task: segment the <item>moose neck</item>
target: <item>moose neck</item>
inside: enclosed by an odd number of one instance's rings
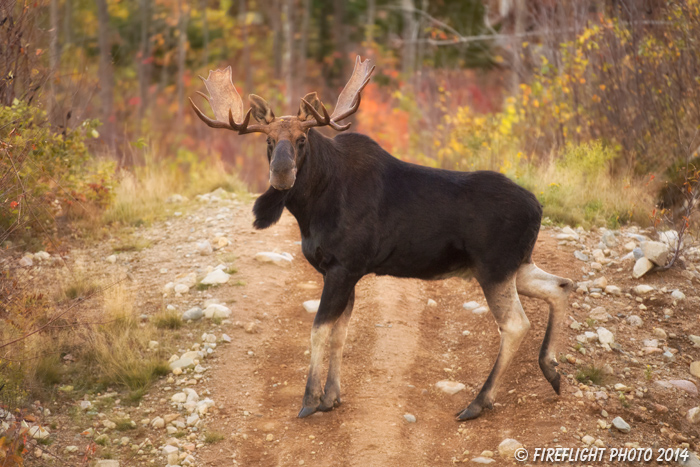
[[[334,182],[342,171],[339,167],[343,160],[343,155],[333,140],[324,136],[315,130],[311,128],[308,133],[308,150],[303,160],[298,161],[296,182],[290,190],[279,191],[271,187],[257,199],[254,208],[255,219],[254,226],[259,229],[267,228],[279,220],[285,207],[294,215],[304,236],[308,235],[310,223],[314,212],[320,212],[314,207],[330,197],[340,184]]]
[[[339,185],[335,181],[341,171],[339,167],[342,163],[343,156],[337,147],[333,139],[326,137],[312,128],[308,134],[308,152],[298,168],[297,178],[294,187],[288,191],[285,206],[296,218],[303,235],[308,235],[308,227],[312,219],[312,214],[320,211],[315,207],[333,194]]]

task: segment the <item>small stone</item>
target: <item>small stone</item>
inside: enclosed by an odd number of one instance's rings
[[[427,303],[427,306],[430,307],[437,307],[437,302],[435,300],[431,299],[429,299]]]
[[[596,330],[598,337],[599,342],[602,344],[612,344],[615,340],[613,333],[606,329],[606,328],[601,327]]]
[[[689,338],[693,344],[694,347],[700,347],[700,336],[693,335],[689,335]]]
[[[159,345],[159,342],[157,341],[149,341],[148,346],[148,347],[150,350],[154,350],[158,349]]]
[[[656,337],[660,339],[667,339],[667,333],[661,328],[654,328],[652,332],[652,334]]]
[[[416,423],[416,418],[413,414],[407,413],[402,417],[409,423]]]
[[[259,332],[259,330],[256,322],[250,322],[246,324],[244,328],[246,333],[253,334]]]
[[[581,438],[581,441],[587,445],[590,445],[594,443],[595,442],[595,438],[589,435],[586,435]]]
[[[494,459],[481,456],[471,459],[472,464],[473,463],[480,464],[488,464],[495,463]]]
[[[206,275],[205,278],[199,283],[206,285],[210,285],[221,284],[225,283],[229,281],[230,275],[220,269],[216,269]]]
[[[621,289],[617,286],[611,285],[607,285],[604,290],[606,294],[620,296],[622,293]]]
[[[636,295],[643,296],[647,295],[651,292],[654,291],[654,287],[645,284],[642,284],[635,286],[633,290]]]
[[[688,410],[686,417],[689,422],[693,424],[697,424],[700,423],[700,407],[695,407]]]
[[[624,245],[624,249],[629,252],[633,251],[636,247],[636,243],[634,241],[630,241]]]
[[[270,442],[274,440],[274,438],[273,434],[267,434],[266,437],[266,441]]]
[[[480,305],[478,302],[474,301],[470,301],[463,304],[463,308],[468,311],[471,311],[480,307]]]
[[[28,432],[29,436],[30,436],[35,439],[45,439],[49,437],[50,435],[48,428],[43,427],[39,426],[33,426],[29,428]]]
[[[30,267],[34,264],[33,263],[32,257],[28,256],[24,256],[18,262],[21,267]]]
[[[665,266],[667,261],[670,250],[669,246],[665,243],[652,241],[646,241],[641,244],[642,251],[645,257],[650,261],[655,264],[659,266]]]
[[[611,317],[605,308],[605,307],[600,306],[602,307],[597,307],[592,310],[589,314],[589,317],[596,320],[600,322],[604,322],[608,321]]]
[[[672,292],[671,297],[675,300],[680,301],[685,300],[686,296],[685,295],[683,292],[677,289]]]
[[[165,427],[165,423],[164,419],[160,417],[157,417],[153,419],[150,424],[153,428],[163,428]]]
[[[592,270],[601,271],[602,269],[602,264],[598,262],[592,262],[590,265],[590,266]]]
[[[113,254],[105,258],[106,262],[112,264],[116,263],[117,259],[117,256]]]
[[[187,395],[183,392],[182,392],[174,394],[171,398],[171,401],[177,403],[185,403],[187,399]]]
[[[303,307],[307,313],[316,313],[318,310],[320,304],[320,300],[310,300],[303,302]]]
[[[196,321],[200,319],[204,316],[204,313],[202,309],[198,307],[193,307],[184,312],[182,316],[182,320],[187,321]]]
[[[608,282],[606,277],[605,276],[601,276],[593,281],[592,286],[592,287],[597,288],[604,289],[608,286]]]
[[[698,394],[698,390],[696,385],[690,381],[686,380],[669,380],[668,383],[675,387],[684,391],[692,395],[697,396]]]
[[[120,464],[118,460],[108,459],[105,459],[97,461],[96,467],[120,467]]]
[[[523,447],[522,443],[514,439],[507,438],[503,440],[498,447],[498,452],[501,457],[508,458],[514,458],[515,452]]]
[[[472,311],[473,314],[478,315],[482,315],[486,313],[488,313],[489,309],[487,306],[479,306],[479,307],[473,310]]]
[[[212,319],[225,319],[231,317],[231,310],[227,307],[223,305],[213,303],[207,306],[203,313],[205,318]]]
[[[117,424],[109,420],[103,420],[102,423],[103,427],[107,430],[115,429]]]
[[[618,416],[612,420],[612,425],[618,430],[623,433],[629,433],[631,430],[631,426],[620,417]]]
[[[629,325],[635,327],[640,327],[643,325],[643,321],[639,316],[635,315],[631,315],[626,320]]]
[[[197,243],[196,246],[196,250],[200,255],[204,256],[209,255],[213,253],[213,248],[211,244],[208,240],[205,240],[205,241]]]
[[[637,279],[641,277],[653,268],[654,264],[650,260],[645,257],[640,257],[635,263],[633,270],[633,278]]]
[[[187,285],[183,284],[175,284],[173,289],[175,293],[180,294],[185,294],[189,292],[189,288]]]
[[[222,334],[221,339],[222,341],[227,343],[231,343],[232,341],[231,337],[226,334]]]
[[[700,361],[695,361],[690,364],[690,371],[691,375],[696,376],[694,377],[700,378]]]
[[[584,253],[582,251],[576,250],[574,253],[575,258],[581,261],[587,262],[589,259],[589,257]]]
[[[448,380],[443,380],[436,383],[436,387],[444,392],[448,394],[453,395],[465,389],[465,384],[457,382]]]
[[[80,405],[81,409],[85,411],[89,410],[92,406],[92,404],[90,401],[82,400],[84,401],[80,401]]]
[[[293,258],[291,254],[287,253],[280,253],[282,254],[271,252],[260,252],[255,255],[255,260],[264,263],[271,263],[280,266],[287,267],[291,265]]]

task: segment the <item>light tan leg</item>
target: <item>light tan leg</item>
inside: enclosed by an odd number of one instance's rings
[[[332,330],[330,338],[330,350],[329,367],[327,379],[324,390],[324,394],[321,398],[321,405],[318,410],[326,411],[333,409],[341,404],[340,393],[341,390],[340,379],[342,359],[344,346],[354,303],[354,290],[344,311],[336,322]]]
[[[562,278],[545,272],[532,263],[528,263],[521,266],[517,272],[516,279],[517,292],[529,297],[543,299],[550,305],[548,324],[539,355],[539,365],[543,373],[558,395],[560,391],[560,376],[556,370],[557,362],[555,348],[555,333],[560,329],[566,313],[568,297],[573,287],[573,282],[569,279]]]
[[[478,417],[485,408],[492,408],[496,392],[508,367],[530,327],[530,323],[523,310],[518,297],[515,285],[515,278],[514,276],[501,283],[483,287],[487,302],[498,325],[501,339],[499,352],[493,368],[489,376],[478,395],[467,408],[457,414],[458,420],[469,420]]]

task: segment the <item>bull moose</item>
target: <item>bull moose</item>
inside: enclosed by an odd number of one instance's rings
[[[208,117],[190,100],[195,112],[209,127],[228,129],[243,134],[258,132],[266,134],[270,188],[254,203],[255,229],[265,229],[279,221],[285,207],[297,220],[301,233],[303,254],[310,264],[323,275],[324,285],[320,304],[312,327],[310,368],[299,418],[307,417],[317,411],[329,411],[341,404],[340,372],[343,349],[354,301],[356,283],[368,273],[433,280],[454,277],[477,279],[500,330],[500,349],[492,371],[475,399],[456,415],[458,420],[474,419],[493,405],[497,388],[530,326],[517,294],[544,299],[549,305],[548,324],[539,355],[539,366],[556,393],[561,390],[554,347],[555,336],[562,324],[573,281],[544,272],[533,263],[532,254],[541,224],[542,208],[535,196],[499,173],[488,171],[461,172],[429,168],[398,160],[365,135],[344,132],[330,139],[313,128],[328,126],[341,133],[351,126],[340,123],[358,110],[362,92],[375,68],[358,56],[351,76],[330,116],[315,92],[305,95],[295,116],[276,117],[266,100],[253,94],[249,96],[251,107],[247,112],[231,78],[231,67],[211,72],[204,82],[210,96],[200,93],[210,104],[216,119]],[[321,379],[325,350],[330,339],[329,368],[324,388]]]

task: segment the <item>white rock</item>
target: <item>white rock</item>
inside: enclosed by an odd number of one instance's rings
[[[630,241],[624,245],[625,250],[629,252],[631,252],[636,248],[636,244],[634,241]]]
[[[601,344],[612,344],[615,340],[613,333],[603,327],[601,327],[596,330],[597,331],[598,339]]]
[[[165,427],[165,423],[164,419],[160,417],[156,417],[151,421],[150,425],[154,428],[160,429]]]
[[[620,417],[618,416],[612,420],[612,423],[615,428],[621,432],[625,433],[629,433],[631,430],[631,426]]]
[[[159,346],[159,342],[157,341],[149,341],[148,346],[149,349],[152,350],[156,350]]]
[[[510,458],[514,457],[516,451],[523,447],[522,443],[514,439],[505,439],[498,445],[498,452],[500,456],[506,458]]]
[[[635,263],[633,270],[633,278],[637,279],[641,277],[654,267],[654,263],[652,263],[647,257],[643,257],[638,259]]]
[[[211,244],[208,240],[206,240],[202,242],[198,242],[196,245],[196,250],[200,255],[205,256],[209,255],[213,253],[213,248]]]
[[[204,316],[209,319],[217,318],[224,319],[231,317],[231,310],[227,307],[223,305],[217,304],[210,304],[204,311]]]
[[[465,389],[465,384],[457,382],[448,380],[443,380],[436,383],[436,387],[444,392],[448,394],[453,395]]]
[[[610,285],[609,285],[604,288],[605,293],[612,295],[616,295],[618,296],[622,294],[621,290],[618,286]]]
[[[689,422],[693,424],[697,424],[700,423],[700,407],[695,407],[688,410],[686,417]]]
[[[116,263],[117,259],[117,256],[113,254],[105,258],[106,262],[113,264]]]
[[[595,442],[595,438],[589,435],[586,435],[581,438],[581,440],[582,442],[589,446]]]
[[[427,303],[427,306],[430,307],[437,307],[437,302],[435,300],[431,299],[429,299]]]
[[[683,292],[677,289],[672,292],[671,297],[675,300],[680,301],[685,300],[686,296],[685,295]]]
[[[185,197],[179,194],[173,194],[166,199],[166,203],[172,204],[173,203],[183,203],[189,200]]]
[[[255,255],[255,260],[264,263],[272,263],[279,266],[287,267],[291,265],[293,258],[291,254],[284,252],[280,254],[272,252],[260,252]]]
[[[320,300],[310,300],[303,302],[303,308],[309,313],[316,313],[318,310],[320,304]]]
[[[632,315],[627,318],[627,323],[631,326],[636,327],[640,327],[643,325],[643,321],[639,316],[635,315]]]
[[[230,275],[223,271],[218,269],[209,273],[201,282],[201,284],[208,285],[221,284],[225,283],[229,281]]]
[[[181,393],[176,393],[171,397],[171,401],[177,403],[185,403],[187,399],[187,395],[183,392],[179,392]]]
[[[477,308],[473,310],[472,309],[472,313],[476,315],[482,315],[489,312],[489,308],[486,306],[481,306]]]
[[[92,404],[90,401],[82,400],[81,402],[80,400],[80,405],[81,409],[85,411],[89,410],[92,406]]]
[[[196,426],[200,420],[199,414],[195,412],[188,416],[188,417],[186,422],[187,426]]]
[[[197,307],[193,307],[183,313],[182,318],[185,321],[195,321],[201,319],[204,315],[203,311],[201,308]]]
[[[644,256],[652,262],[660,266],[665,266],[667,261],[670,250],[669,246],[667,244],[660,242],[648,241],[642,243],[641,246]]]
[[[23,267],[29,267],[33,266],[33,261],[31,257],[29,256],[23,256],[19,261],[19,265]]]
[[[45,439],[49,437],[50,435],[48,428],[43,427],[39,426],[33,426],[29,428],[28,432],[29,436],[30,436],[35,439]]]
[[[118,460],[108,459],[103,459],[105,460],[101,460],[97,461],[96,467],[120,467],[120,464]]]
[[[416,423],[416,417],[412,414],[406,413],[408,414],[404,414],[404,417],[407,422],[412,423]]]
[[[636,295],[642,296],[646,295],[655,290],[654,287],[644,284],[639,285],[635,286],[633,290]]]
[[[700,378],[700,361],[693,361],[695,362],[691,362],[689,370],[691,374],[697,378]]]
[[[179,451],[178,446],[167,445],[162,448],[162,455],[167,456],[173,453],[178,453]]]
[[[472,458],[471,461],[472,463],[481,464],[488,464],[495,463],[495,459],[480,456],[478,457]]]
[[[40,262],[48,260],[52,257],[51,256],[48,252],[44,251],[40,251],[36,253],[34,253],[33,258],[38,261]]]
[[[183,284],[175,284],[173,289],[175,293],[181,294],[185,294],[189,292],[189,288],[187,285]]]
[[[668,245],[671,249],[675,249],[678,245],[679,235],[676,230],[667,230],[669,231],[659,232],[659,240],[664,243]]]
[[[471,311],[475,309],[480,307],[480,305],[478,302],[474,301],[470,301],[463,304],[463,308],[468,311]]]
[[[226,334],[222,334],[221,340],[227,343],[233,342],[232,341],[231,337]]]

